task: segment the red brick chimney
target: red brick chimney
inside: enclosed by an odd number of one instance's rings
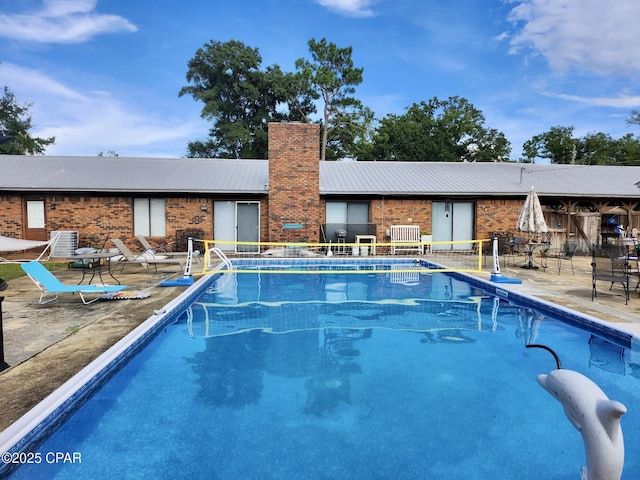
[[[320,149],[319,124],[295,123],[269,123],[268,128],[269,192],[269,241],[295,242],[300,241],[317,242],[319,238],[319,228],[321,217],[319,187],[319,163]]]

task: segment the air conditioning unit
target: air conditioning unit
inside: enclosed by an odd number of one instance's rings
[[[79,236],[78,231],[52,231],[50,234],[52,239],[59,234],[58,240],[53,247],[51,257],[54,258],[68,258],[73,257],[75,251],[78,247],[78,238]]]

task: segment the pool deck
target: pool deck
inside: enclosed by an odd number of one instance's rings
[[[117,278],[132,290],[150,292],[150,297],[138,300],[99,301],[85,306],[76,295],[64,295],[57,301],[44,305],[37,304],[39,292],[33,283],[26,277],[10,280],[8,288],[0,293],[3,298],[4,358],[11,367],[0,373],[0,395],[4,407],[0,412],[0,431],[5,429],[85,366],[183,291],[184,287],[161,287],[161,281],[182,276],[173,266],[168,266],[157,273],[148,273],[142,267],[130,266]],[[616,286],[609,292],[608,285],[599,283],[596,300],[591,302],[591,276],[590,257],[574,257],[575,276],[571,274],[570,263],[564,262],[559,276],[555,260],[550,260],[547,271],[522,269],[517,265],[501,266],[501,275],[521,279],[523,284],[501,284],[500,288],[530,295],[597,318],[640,336],[640,296],[634,290],[636,281],[632,278],[630,302],[625,305],[622,287]],[[66,283],[77,283],[81,275],[76,269],[55,271],[56,276]],[[491,273],[491,258],[485,261],[485,271],[477,275],[489,281]]]

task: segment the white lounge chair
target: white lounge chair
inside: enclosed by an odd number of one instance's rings
[[[156,271],[159,264],[170,264],[179,265],[183,270],[187,260],[187,256],[172,257],[170,258],[164,255],[157,255],[152,252],[145,252],[138,254],[134,254],[124,243],[121,239],[115,238],[111,238],[110,240],[120,252],[122,256],[118,261],[122,271],[126,265],[133,264],[140,265],[148,269],[153,265]]]
[[[149,242],[145,236],[141,235],[136,235],[136,238],[143,247],[146,253],[148,252],[165,257],[181,257],[186,258],[189,253],[188,251],[169,251],[168,247],[153,247]],[[196,249],[193,253],[194,260],[199,261],[200,252]]]

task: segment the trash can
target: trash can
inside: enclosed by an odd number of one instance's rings
[[[361,246],[360,249],[360,255],[362,256],[366,256],[368,255],[369,247],[367,246]]]
[[[354,256],[358,256],[359,254],[359,247],[357,246],[352,246],[352,255]]]

